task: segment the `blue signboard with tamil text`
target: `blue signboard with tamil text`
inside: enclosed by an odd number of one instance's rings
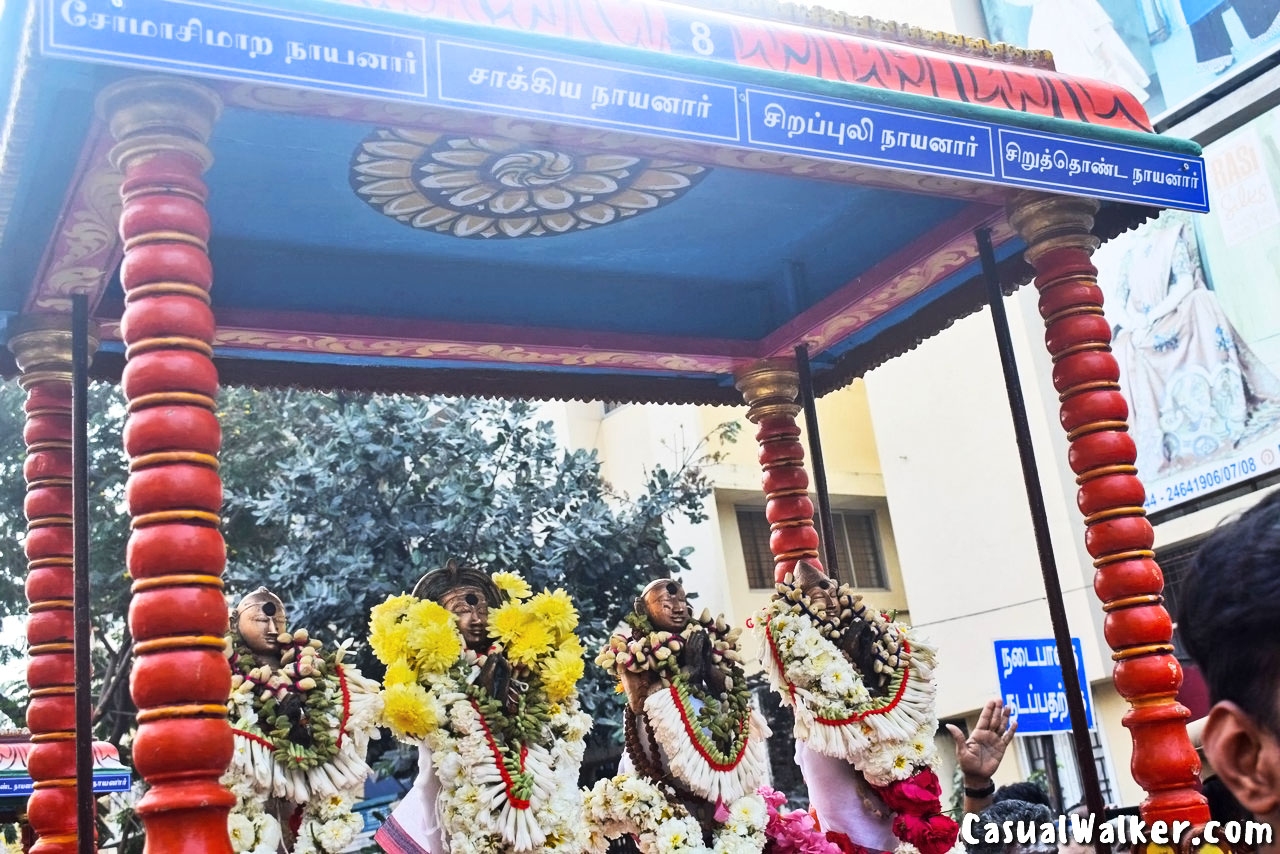
[[[870,107],[842,101],[797,96],[763,90],[747,89],[748,141],[756,145],[808,154],[911,169],[928,159],[931,171],[988,179],[993,173],[992,128],[978,123],[938,117],[910,111]]]
[[[218,77],[276,82],[308,89],[419,98],[426,96],[426,41],[424,35],[385,28],[372,28],[313,16],[221,3],[194,2],[190,0],[45,0],[44,50],[46,54]]]
[[[491,48],[441,39],[436,46],[440,101],[448,104],[548,118],[562,118],[578,123],[618,127],[628,130],[736,142],[738,138],[738,95],[736,87],[682,77],[621,69],[605,69],[597,64],[570,61],[524,51]]]
[[[331,16],[218,0],[43,0],[41,51],[47,56],[226,79],[267,82],[299,88],[594,127],[943,176],[1196,211],[1208,211],[1203,162],[1198,158],[1009,127],[998,121],[954,118],[783,89],[750,86],[721,77],[719,69],[696,76],[474,40],[432,31],[440,26],[427,18],[399,27],[334,18],[346,10],[335,4]],[[676,52],[718,60],[730,41],[702,19],[684,21],[677,11],[669,23]]]
[[[1055,639],[1050,638],[1027,640],[1000,640],[993,642],[1001,697],[1017,719],[1019,735],[1046,734],[1071,730],[1071,722],[1063,676]],[[1092,704],[1084,669],[1081,646],[1079,638],[1072,638],[1075,666],[1082,691],[1088,728],[1094,727]]]
[[[97,793],[126,792],[130,790],[132,785],[131,773],[127,770],[105,772],[94,772],[93,777],[93,791]],[[27,797],[33,793],[33,780],[29,775],[0,775],[0,798]]]

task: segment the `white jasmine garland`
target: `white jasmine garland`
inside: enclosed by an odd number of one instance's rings
[[[790,603],[780,598],[769,602],[756,621],[767,676],[783,702],[795,711],[795,736],[819,753],[851,762],[873,786],[885,786],[911,776],[921,766],[930,764],[935,754],[933,736],[937,726],[934,704],[936,689],[932,675],[936,652],[905,626],[893,622],[889,628],[910,650],[892,674],[887,697],[872,698],[856,668],[807,615],[790,613]]]
[[[586,848],[589,832],[581,818],[577,779],[585,748],[585,736],[591,727],[590,717],[578,710],[575,696],[554,710],[539,742],[526,744],[525,769],[535,781],[527,809],[512,803],[501,770],[490,745],[480,713],[455,682],[444,673],[430,676],[426,686],[432,699],[445,709],[448,725],[437,727],[422,741],[431,749],[441,789],[437,806],[451,854],[503,854],[539,851],[579,854]]]
[[[734,801],[728,808],[728,819],[713,832],[713,845],[709,848],[704,844],[702,828],[681,804],[670,799],[664,791],[646,778],[631,774],[621,774],[613,778],[601,780],[583,794],[583,805],[589,837],[588,854],[605,854],[611,840],[627,835],[634,835],[642,854],[762,854],[766,843],[765,829],[768,819],[768,812],[763,797],[753,792]]]
[[[351,844],[364,822],[351,808],[362,795],[364,780],[372,773],[365,761],[369,740],[380,737],[378,722],[382,704],[378,683],[363,677],[357,668],[341,663],[351,641],[347,641],[334,652],[335,671],[320,679],[313,691],[320,692],[327,707],[335,710],[333,738],[342,739],[334,756],[320,767],[302,770],[283,767],[266,743],[268,734],[262,731],[256,709],[259,700],[250,681],[241,681],[232,692],[227,711],[233,728],[234,748],[232,763],[221,781],[238,797],[228,822],[235,851],[250,854],[276,854],[282,836],[278,821],[262,809],[267,798],[280,798],[301,808],[301,821],[292,854],[338,854]],[[241,848],[235,835],[248,836],[239,818],[250,821],[254,833],[248,847]]]

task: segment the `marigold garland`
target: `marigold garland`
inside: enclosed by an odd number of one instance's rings
[[[400,739],[430,746],[442,788],[439,807],[452,854],[501,854],[539,850],[578,854],[585,844],[576,784],[591,720],[577,709],[576,685],[583,674],[582,646],[573,634],[579,616],[564,590],[534,592],[524,580],[511,572],[491,576],[506,600],[488,613],[493,647],[479,655],[465,648],[453,614],[437,603],[408,596],[393,597],[372,609],[371,641],[375,654],[388,666],[384,691],[384,721]],[[512,679],[528,687],[518,692],[514,710],[475,681],[481,669],[491,655],[502,654],[513,668]]]

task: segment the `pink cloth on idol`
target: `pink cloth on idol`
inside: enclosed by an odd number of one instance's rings
[[[812,808],[823,831],[831,831],[843,834],[859,846],[879,851],[894,851],[899,843],[892,831],[892,811],[884,805],[853,765],[843,760],[826,756],[810,749],[799,739],[796,743],[796,761],[806,782]],[[867,808],[863,801],[864,797],[870,797],[883,815],[879,818]]]
[[[419,771],[413,787],[374,836],[374,841],[388,854],[445,854],[446,850],[441,824],[437,809],[441,786],[435,773],[430,748],[419,746]]]

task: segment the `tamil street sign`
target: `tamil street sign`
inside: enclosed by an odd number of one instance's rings
[[[1054,638],[1024,640],[998,640],[994,642],[996,664],[1001,697],[1017,719],[1019,735],[1034,735],[1070,731],[1071,723],[1062,670]],[[1076,669],[1083,696],[1087,725],[1091,730],[1094,725],[1092,703],[1084,670],[1080,639],[1072,638]]]

